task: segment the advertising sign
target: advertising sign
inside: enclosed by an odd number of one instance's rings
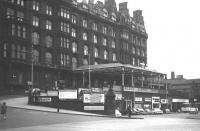
[[[161,99],[161,103],[164,103],[162,104],[167,103],[167,99]]]
[[[145,98],[145,102],[151,102],[153,100],[150,98]]]
[[[77,99],[77,90],[75,89],[69,89],[65,90],[59,90],[59,99]]]
[[[86,103],[104,103],[105,99],[104,94],[99,94],[95,93],[93,94],[84,94],[83,98],[83,102]]]
[[[38,102],[51,102],[51,97],[38,97]]]
[[[58,91],[54,91],[48,90],[47,93],[48,96],[58,96]]]
[[[122,94],[117,94],[116,92],[115,96],[115,100],[122,100]]]
[[[152,97],[152,103],[160,103],[160,97]]]
[[[104,106],[84,106],[84,110],[104,110]]]
[[[135,101],[141,102],[142,101],[142,97],[135,97]]]

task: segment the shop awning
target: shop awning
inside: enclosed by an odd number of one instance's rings
[[[86,72],[90,71],[93,72],[110,73],[123,72],[127,74],[132,74],[132,72],[135,74],[139,74],[155,76],[162,75],[162,76],[167,75],[156,71],[147,69],[140,67],[133,66],[128,64],[114,63],[108,63],[110,64],[106,64],[90,65],[91,66],[87,65],[81,66],[75,69],[72,70],[76,73],[77,71],[77,73],[82,72]]]

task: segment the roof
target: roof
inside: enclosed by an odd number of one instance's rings
[[[75,69],[72,70],[75,72],[88,72],[89,70],[95,72],[102,71],[100,72],[105,72],[109,73],[108,72],[112,73],[113,72],[119,72],[132,73],[132,70],[135,74],[136,72],[141,73],[143,72],[144,74],[155,75],[166,75],[166,74],[158,72],[154,70],[151,70],[139,67],[133,66],[128,64],[114,63],[108,63],[110,64],[105,64],[91,65],[87,65],[81,66]]]

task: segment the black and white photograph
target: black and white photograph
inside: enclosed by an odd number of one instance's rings
[[[0,0],[0,131],[200,131],[200,64],[199,60],[200,56],[200,41],[199,37],[200,25],[200,0]]]

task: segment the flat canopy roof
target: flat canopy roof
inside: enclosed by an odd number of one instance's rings
[[[133,66],[128,64],[114,63],[108,63],[110,64],[105,64],[91,65],[87,65],[81,66],[77,68],[73,69],[73,71],[78,73],[81,72],[88,72],[90,70],[92,72],[110,73],[125,72],[127,74],[132,74],[132,72],[135,74],[142,74],[146,75],[157,76],[162,75],[162,76],[166,75],[166,74],[158,72],[154,70],[151,70],[139,67]]]

